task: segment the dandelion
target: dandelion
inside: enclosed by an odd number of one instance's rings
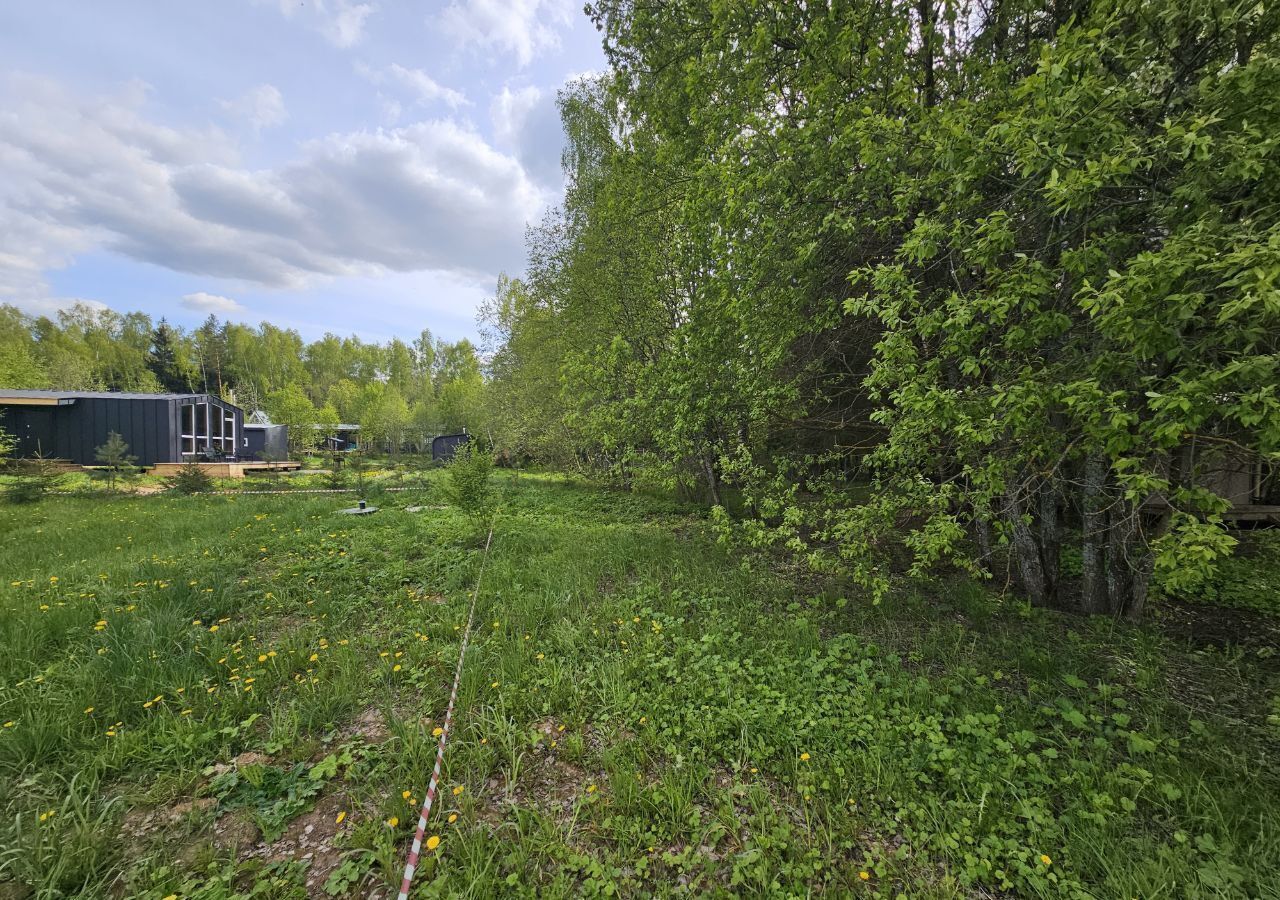
[[[56,815],[56,810],[49,810],[44,812],[39,815],[39,821],[44,822]]]
[[[452,792],[454,796],[459,796],[463,793],[465,789],[465,785],[459,785],[454,788]]]
[[[426,842],[426,846],[429,851],[434,851],[440,844],[441,840],[438,835],[431,835]]]
[[[166,896],[163,900],[178,900],[178,896],[175,894],[171,894]]]
[[[541,660],[545,659],[545,654],[543,653],[539,653],[535,656],[537,660]]]
[[[597,790],[597,786],[594,784],[589,784],[586,789],[588,794],[593,793]]]
[[[89,706],[84,710],[84,714],[89,715],[87,714],[91,714],[94,711],[95,707],[91,706]]]
[[[1052,861],[1049,855],[1041,854],[1039,858],[1041,863],[1046,866],[1051,865]]]
[[[447,820],[450,825],[456,822],[459,816],[455,813],[449,815],[448,820]]]
[[[392,671],[394,672],[398,672],[402,670],[402,666],[399,664],[395,664],[393,667]]]
[[[808,752],[802,752],[799,757],[801,761],[809,761],[811,757]]]
[[[398,826],[399,822],[399,817],[393,816],[386,820],[386,823],[389,827],[394,828]]]
[[[870,876],[869,871],[863,870],[859,872],[859,878],[864,881],[870,880]]]
[[[639,720],[639,724],[644,725],[642,724],[646,724],[647,720],[647,716],[642,716]]]
[[[402,793],[402,798],[408,800],[411,796],[412,792],[409,790],[403,790]]]
[[[264,654],[260,654],[258,657],[258,662],[264,662],[267,660],[267,656]]]
[[[193,713],[193,709],[183,709],[180,714],[182,716],[188,716]]]
[[[443,728],[439,727],[433,728],[432,735],[434,737],[440,737],[443,733]]]
[[[309,658],[309,662],[317,662],[319,657],[317,653],[312,653]]]
[[[341,824],[346,817],[346,811],[340,811],[337,815],[335,819],[335,824]]]
[[[491,684],[491,688],[495,688],[495,689],[499,687],[500,682],[496,681],[495,681]]]

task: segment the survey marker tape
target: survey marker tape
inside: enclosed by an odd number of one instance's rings
[[[466,654],[472,629],[477,600],[498,514],[495,510],[486,541],[480,567],[473,592],[448,705],[438,742],[435,763],[418,821],[415,835],[409,854],[397,900],[407,900],[412,880],[418,864],[428,820],[440,779],[446,744],[450,731]]]

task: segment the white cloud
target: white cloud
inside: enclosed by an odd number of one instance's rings
[[[256,131],[282,122],[288,117],[282,94],[274,85],[263,84],[253,88],[237,99],[220,101],[221,106],[236,116],[247,120]]]
[[[435,21],[448,36],[475,49],[499,50],[513,54],[521,67],[526,66],[540,53],[558,48],[560,44],[559,29],[570,24],[573,5],[565,0],[453,0]]]
[[[427,73],[420,69],[411,69],[395,63],[383,70],[374,69],[364,63],[356,63],[356,71],[372,83],[379,86],[394,82],[408,89],[414,94],[419,103],[425,105],[438,100],[454,109],[471,103],[464,94],[454,89],[439,84]]]
[[[281,14],[290,19],[296,16],[306,21],[335,46],[345,48],[353,46],[363,39],[366,19],[375,12],[376,6],[372,3],[355,2],[350,0],[279,0],[277,4]]]
[[[561,154],[564,138],[555,92],[529,86],[514,90],[505,85],[502,92],[494,96],[490,105],[490,114],[497,143],[514,153],[531,176],[549,187],[557,187],[562,183]]]
[[[197,312],[227,315],[243,312],[245,309],[242,304],[230,298],[205,292],[197,292],[185,295],[181,299],[181,305],[186,308]]]
[[[81,101],[47,79],[11,78],[0,87],[0,225],[0,298],[31,304],[50,295],[43,273],[69,264],[80,253],[99,248],[176,271],[276,287],[299,287],[329,276],[370,276],[385,272],[439,271],[469,279],[521,266],[525,223],[535,220],[552,195],[531,178],[515,155],[495,149],[470,127],[447,120],[424,121],[402,127],[333,135],[301,145],[293,161],[273,169],[253,170],[240,166],[234,144],[218,129],[173,129],[151,123],[144,115],[145,91],[133,87],[123,95]]]

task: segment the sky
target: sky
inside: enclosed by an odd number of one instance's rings
[[[16,0],[0,4],[0,302],[45,315],[79,301],[146,313],[190,327],[208,316],[294,328],[309,340],[330,332],[381,341],[415,337],[424,327],[448,341],[476,334],[475,308],[493,292],[498,273],[524,270],[524,229],[562,196],[562,135],[555,105],[556,93],[567,81],[605,69],[599,35],[576,0],[228,0],[198,3],[145,0]]]

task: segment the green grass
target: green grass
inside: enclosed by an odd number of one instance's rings
[[[962,580],[906,584],[878,608],[837,583],[806,581],[771,560],[716,545],[698,515],[664,500],[574,486],[554,477],[496,475],[505,496],[485,577],[441,794],[429,831],[443,840],[418,869],[415,896],[580,895],[957,896],[1280,897],[1275,647],[1200,649],[1169,637],[1158,623],[1141,628],[1034,612]],[[343,497],[50,498],[37,506],[0,508],[0,723],[0,828],[0,896],[258,897],[359,896],[397,883],[431,765],[484,533],[450,508],[406,514],[407,495],[390,495],[377,516],[337,516]]]

